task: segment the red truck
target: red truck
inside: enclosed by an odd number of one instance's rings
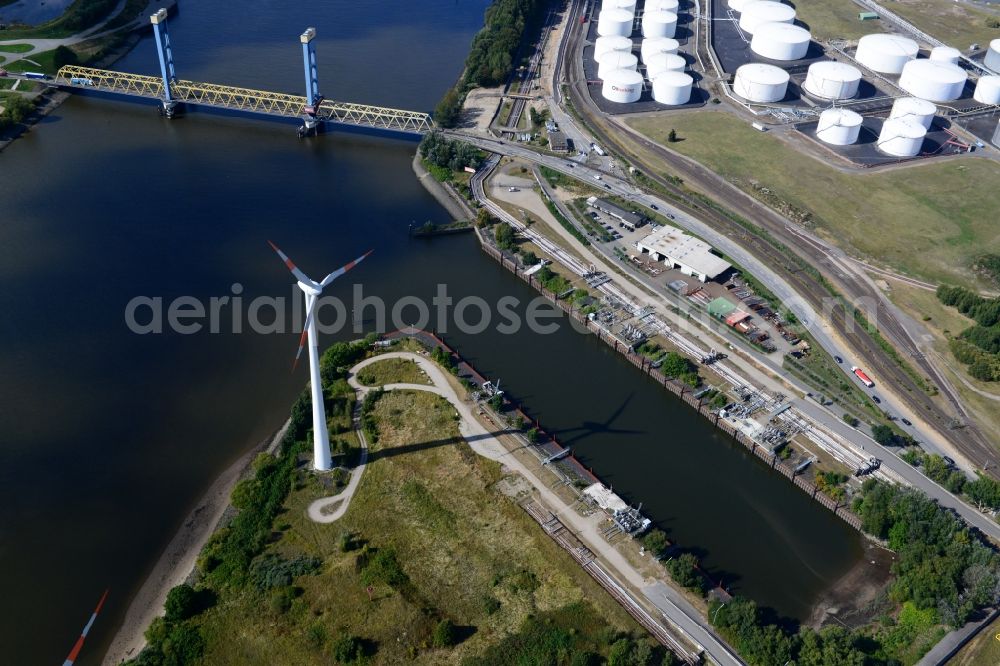
[[[863,384],[869,388],[874,388],[874,383],[863,370],[856,366],[852,366],[851,370],[861,381]]]

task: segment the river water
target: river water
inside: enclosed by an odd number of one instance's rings
[[[350,275],[368,293],[391,301],[412,294],[428,300],[443,283],[455,299],[478,294],[491,302],[510,295],[526,303],[534,293],[479,251],[471,235],[412,242],[405,232],[410,221],[446,221],[447,215],[411,175],[412,142],[343,132],[300,142],[293,125],[199,112],[164,121],[152,106],[76,96],[0,155],[0,406],[0,566],[5,584],[0,600],[0,631],[6,664],[54,663],[65,656],[104,588],[113,590],[79,663],[97,664],[135,589],[203,491],[226,466],[280,425],[307,376],[288,372],[298,336],[236,334],[224,323],[220,333],[137,335],[128,330],[123,312],[132,297],[221,297],[293,296],[292,280],[264,241],[273,239],[316,278],[371,247],[376,253]],[[818,596],[858,561],[860,537],[599,343],[564,326],[552,335],[454,332],[447,338],[486,375],[501,377],[505,388],[621,494],[638,503],[679,543],[697,549],[708,569],[730,586],[789,616],[802,618]],[[317,26],[321,89],[326,96],[428,111],[458,75],[470,39],[480,25],[487,0],[450,0],[286,3],[252,0],[236,10],[220,0],[186,3],[170,25],[179,77],[279,90],[302,90],[298,34],[309,25]],[[156,55],[147,37],[116,68],[154,74]],[[353,280],[335,283],[329,294],[348,298]]]

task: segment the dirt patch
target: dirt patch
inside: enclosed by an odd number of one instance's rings
[[[893,552],[866,540],[863,557],[841,579],[837,580],[817,602],[806,624],[817,629],[823,626],[834,624],[855,628],[867,625],[882,612],[885,598],[884,592],[891,578],[890,567],[897,560]]]

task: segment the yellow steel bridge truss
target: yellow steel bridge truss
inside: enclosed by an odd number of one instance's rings
[[[287,117],[302,117],[308,100],[303,96],[223,85],[176,80],[169,85],[173,101]],[[323,100],[314,117],[320,120],[411,133],[425,133],[434,128],[429,114],[369,105]],[[56,84],[67,87],[102,91],[163,100],[163,81],[159,77],[142,75],[72,65],[62,66],[55,77]]]

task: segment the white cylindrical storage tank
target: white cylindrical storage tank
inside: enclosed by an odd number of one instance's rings
[[[752,34],[759,25],[766,23],[792,23],[796,15],[795,9],[788,5],[770,0],[752,0],[744,5],[739,21],[739,26],[742,31]]]
[[[598,66],[598,78],[603,79],[607,73],[619,69],[628,69],[633,71],[637,69],[638,61],[635,55],[629,52],[615,51],[603,53],[597,60]]]
[[[677,13],[666,11],[653,11],[644,13],[642,20],[642,33],[645,38],[672,38],[675,34],[677,23]]]
[[[632,34],[634,17],[632,13],[623,9],[616,8],[614,9],[605,9],[600,12],[598,20],[598,36],[612,36],[616,35],[621,36],[628,37]]]
[[[630,38],[618,35],[611,36],[599,37],[595,40],[594,55],[595,60],[605,53],[615,51],[626,52],[630,52],[633,46],[633,42]]]
[[[679,0],[646,0],[644,7],[644,13],[647,13],[655,11],[666,11],[676,13],[679,7]]]
[[[904,119],[922,125],[925,129],[929,129],[937,109],[933,103],[923,99],[912,97],[906,97],[895,100],[889,115],[889,119]]]
[[[884,122],[878,139],[877,146],[884,153],[899,157],[915,157],[920,151],[927,131],[925,127],[918,123],[902,119],[889,119]]]
[[[861,64],[876,72],[890,74],[899,74],[907,62],[916,58],[919,49],[917,44],[914,40],[897,35],[887,34],[871,34],[863,37],[859,40],[855,58]]]
[[[981,76],[976,86],[973,97],[977,101],[983,104],[995,105],[1000,104],[1000,76],[994,75]]]
[[[996,72],[1000,73],[1000,38],[991,41],[987,50],[984,61],[986,67]]]
[[[863,120],[862,116],[851,110],[840,108],[832,108],[823,111],[820,116],[816,132],[817,138],[829,144],[836,145],[850,145],[856,143],[859,135]]]
[[[763,57],[774,60],[785,61],[797,60],[806,56],[809,48],[811,37],[810,32],[802,27],[786,23],[765,23],[757,26],[756,31],[751,41],[751,51]]]
[[[669,71],[678,71],[682,72],[686,69],[687,63],[683,56],[676,54],[659,53],[651,57],[645,61],[647,78],[652,81],[661,73]]]
[[[620,103],[631,103],[637,101],[641,97],[643,82],[643,76],[633,69],[610,70],[603,79],[602,92],[603,97],[610,101]]]
[[[790,77],[787,71],[772,65],[756,63],[741,65],[737,70],[734,81],[733,89],[736,94],[749,101],[764,103],[775,102],[784,98]]]
[[[909,61],[904,67],[899,80],[899,86],[904,90],[914,96],[928,100],[940,102],[956,100],[961,97],[967,78],[967,73],[961,67],[944,62],[925,59]]]
[[[728,0],[728,6],[734,11],[738,13],[742,13],[746,5],[756,0]],[[773,1],[780,1],[778,0],[770,0]]]
[[[657,38],[655,39],[647,39],[643,40],[640,49],[642,60],[645,63],[653,56],[660,53],[675,54],[679,51],[679,44],[678,40],[670,38]]]
[[[843,63],[831,61],[816,62],[809,66],[803,88],[811,95],[824,99],[839,100],[852,98],[857,94],[862,76],[861,72],[856,67]]]
[[[684,72],[672,71],[664,71],[652,80],[653,99],[658,103],[675,106],[685,104],[690,100],[693,82],[693,78]]]
[[[931,49],[929,56],[929,59],[936,61],[946,62],[952,64],[957,64],[961,56],[961,52],[957,48],[946,46],[938,46]]]
[[[603,0],[601,7],[602,10],[613,9],[622,9],[631,13],[634,15],[636,10],[637,0]]]

